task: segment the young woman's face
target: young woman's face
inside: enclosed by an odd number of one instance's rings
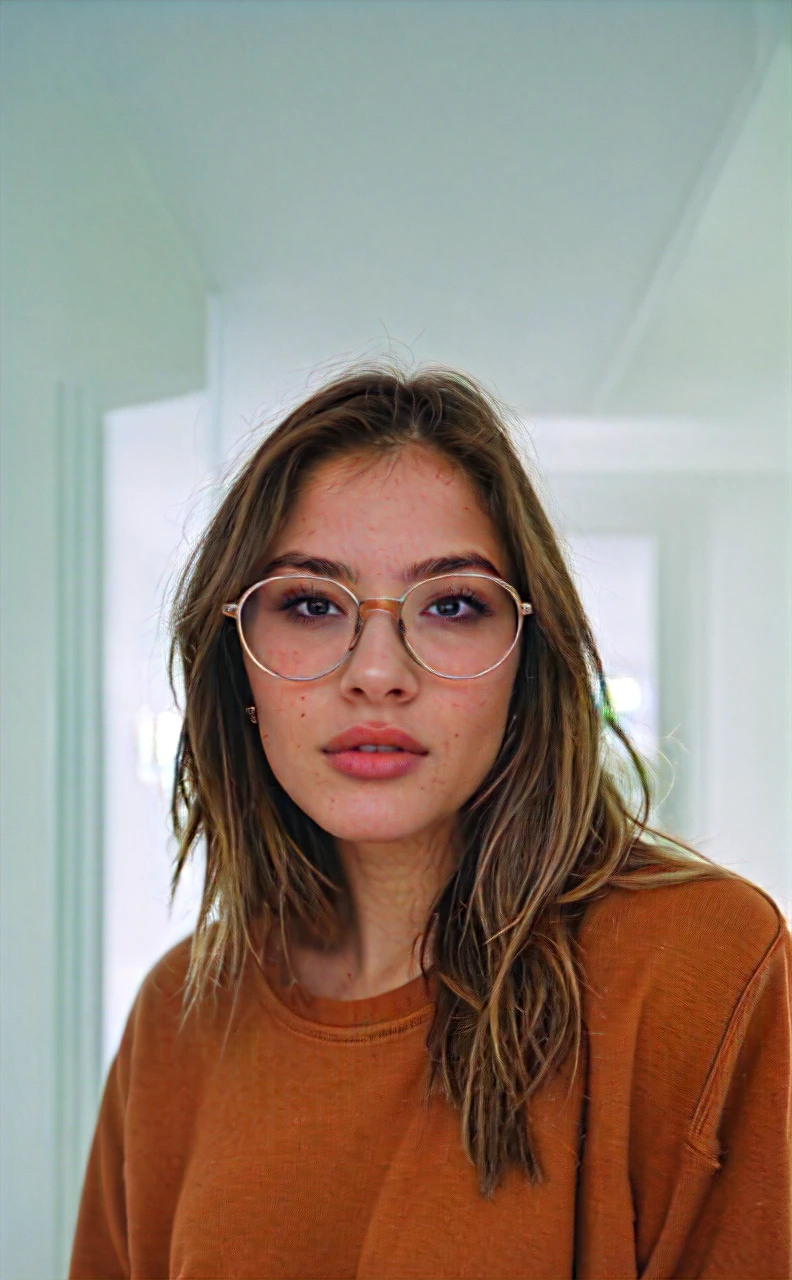
[[[303,682],[278,679],[244,658],[255,704],[262,744],[275,777],[293,800],[322,828],[338,839],[356,842],[391,841],[434,836],[454,826],[454,817],[486,776],[498,753],[505,731],[510,696],[519,659],[519,644],[492,672],[474,679],[448,680],[425,671],[409,656],[388,613],[376,610],[368,615],[356,647],[340,667],[319,679]],[[474,554],[490,562],[496,575],[510,582],[510,566],[490,519],[482,511],[471,483],[443,458],[424,448],[409,447],[395,456],[361,466],[359,458],[346,457],[320,464],[305,482],[271,554],[272,559],[288,554],[340,562],[354,570],[358,580],[346,583],[359,599],[403,596],[407,566],[430,558]],[[404,730],[424,751],[411,756],[407,773],[385,778],[358,777],[341,771],[326,748],[340,733],[358,727]],[[393,762],[395,756],[365,754],[365,761]],[[286,564],[272,571],[278,573],[301,571]]]

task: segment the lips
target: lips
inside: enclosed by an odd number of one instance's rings
[[[323,748],[325,753],[330,754],[353,750],[365,745],[391,747],[406,752],[422,755],[427,755],[429,750],[403,730],[379,724],[359,724],[351,727],[335,737]]]

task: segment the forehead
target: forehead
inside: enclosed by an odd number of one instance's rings
[[[365,574],[377,568],[396,574],[405,563],[474,548],[492,560],[502,572],[506,572],[504,549],[491,520],[483,509],[471,480],[445,457],[425,448],[412,446],[393,454],[380,457],[349,455],[319,463],[303,481],[284,525],[271,551],[274,556],[289,548],[346,561]]]

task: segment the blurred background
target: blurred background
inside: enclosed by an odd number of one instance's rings
[[[235,464],[287,406],[349,360],[390,354],[409,365],[436,360],[468,371],[513,406],[517,436],[564,543],[599,638],[616,708],[660,778],[656,818],[766,890],[790,913],[791,616],[792,188],[790,5],[772,0],[462,0],[111,0],[2,0],[2,971],[2,1274],[5,1280],[42,1280],[64,1273],[100,1090],[137,986],[158,955],[191,930],[202,869],[194,866],[169,916],[166,808],[180,714],[165,680],[166,608],[174,577]]]

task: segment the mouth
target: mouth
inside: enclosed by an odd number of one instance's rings
[[[329,765],[335,770],[355,779],[369,781],[381,781],[401,778],[421,768],[425,755],[403,749],[390,747],[385,748],[372,746],[368,749],[363,746],[337,751],[323,753]]]
[[[384,780],[400,778],[419,768],[424,757],[428,755],[428,749],[402,729],[380,723],[371,723],[354,725],[334,738],[323,749],[323,754],[334,769],[351,777],[363,780]]]
[[[326,754],[331,755],[350,752],[365,754],[414,754],[418,756],[428,754],[427,748],[404,730],[394,726],[371,722],[352,726],[334,737],[323,749]]]

